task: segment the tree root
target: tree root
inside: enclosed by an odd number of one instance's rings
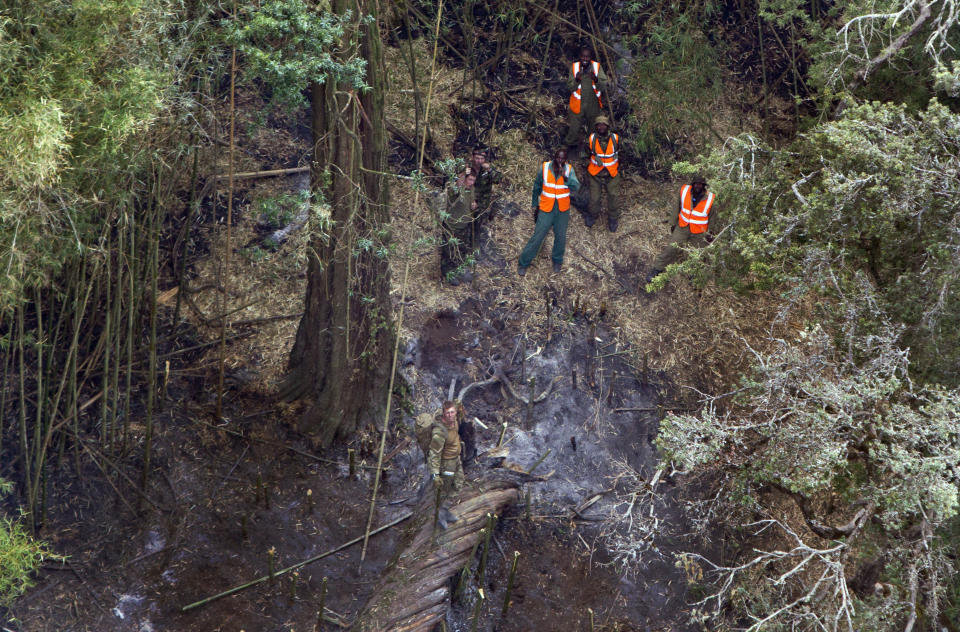
[[[530,402],[529,398],[525,397],[518,392],[504,372],[500,364],[494,364],[492,368],[493,376],[486,380],[474,382],[462,388],[457,397],[457,401],[462,402],[468,393],[473,389],[491,385],[497,383],[502,384],[511,395],[522,403],[529,406]],[[561,379],[561,376],[557,376],[552,379],[543,393],[533,399],[534,404],[544,402],[552,391],[555,385]]]

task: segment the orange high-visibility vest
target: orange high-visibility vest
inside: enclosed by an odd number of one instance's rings
[[[553,211],[554,201],[556,201],[559,211],[564,212],[568,210],[570,206],[570,192],[565,180],[569,177],[570,171],[570,165],[566,164],[562,175],[555,178],[550,168],[551,161],[543,162],[543,185],[539,200],[539,207],[541,211],[548,213]]]
[[[569,108],[575,114],[579,114],[581,109],[581,84],[578,84],[576,90],[572,92],[569,101]],[[597,98],[599,105],[602,109],[601,92],[597,85],[591,82],[591,86]],[[580,70],[581,63],[578,61],[572,64],[572,74],[575,79]],[[592,61],[591,64],[595,76],[599,77],[599,73],[600,67],[598,61]]]
[[[590,174],[596,176],[606,167],[611,177],[616,177],[618,172],[618,155],[619,135],[611,132],[606,149],[602,148],[600,142],[595,133],[592,133],[589,138],[588,143],[591,153],[590,163],[588,165],[588,170]]]
[[[679,215],[678,223],[680,227],[685,227],[690,224],[690,234],[699,234],[707,231],[709,218],[709,213],[713,203],[714,195],[712,192],[708,192],[706,196],[699,201],[696,206],[692,206],[692,202],[691,185],[683,185],[681,192],[681,207]]]

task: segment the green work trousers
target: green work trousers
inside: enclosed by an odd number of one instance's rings
[[[594,120],[601,112],[599,108],[592,109],[581,106],[581,112],[577,114],[568,109],[567,123],[568,127],[567,133],[563,143],[566,145],[576,145],[582,142],[586,137],[583,131],[584,123],[588,134],[594,130]]]
[[[466,258],[473,250],[473,228],[472,223],[468,222],[463,224],[451,226],[444,225],[444,235],[448,239],[441,247],[441,277],[445,279],[447,274],[456,271],[464,262]],[[456,239],[455,243],[452,238]]]
[[[676,261],[682,251],[681,247],[687,244],[699,247],[705,244],[704,237],[707,233],[691,234],[689,224],[686,228],[675,224],[672,230],[670,239],[668,244],[655,259],[652,265],[652,269],[663,271],[670,264]]]
[[[565,251],[566,237],[570,211],[561,212],[557,209],[548,213],[538,210],[534,233],[521,252],[519,259],[519,265],[525,268],[530,266],[533,260],[537,255],[546,236],[552,229],[554,236],[553,246],[551,256],[553,263],[562,264]]]
[[[445,494],[461,489],[464,483],[465,479],[461,461],[459,456],[453,459],[443,459],[441,462],[441,468],[440,475],[442,483],[442,493]]]
[[[621,213],[619,205],[619,178],[610,176],[608,171],[604,169],[597,176],[589,175],[589,212],[595,220],[601,213],[601,204],[602,192],[606,189],[607,197],[607,206],[609,219],[614,220],[619,220]]]

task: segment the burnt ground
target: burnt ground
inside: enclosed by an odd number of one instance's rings
[[[208,421],[209,389],[173,385],[171,398],[188,402],[164,416],[149,500],[137,513],[138,499],[129,491],[123,500],[105,487],[92,495],[100,504],[63,497],[52,503],[49,534],[56,550],[70,555],[67,565],[48,563],[35,589],[18,603],[7,629],[36,631],[313,630],[323,576],[328,578],[327,608],[348,620],[357,612],[395,551],[397,529],[373,537],[362,565],[357,545],[288,575],[184,613],[180,607],[268,573],[271,556],[277,569],[331,549],[362,534],[372,485],[373,440],[359,440],[352,445],[360,454],[359,472],[351,478],[343,445],[314,456],[307,441],[274,415],[282,414],[266,402],[241,391],[232,400],[229,423],[220,427]],[[646,383],[598,315],[573,315],[573,305],[560,299],[549,338],[530,332],[521,337],[522,308],[491,293],[431,317],[419,338],[408,340],[402,372],[410,387],[409,400],[438,405],[453,378],[458,388],[483,376],[492,362],[499,362],[520,393],[526,393],[533,377],[537,395],[558,376],[550,395],[529,410],[497,385],[471,390],[464,403],[475,424],[478,457],[466,466],[469,479],[498,464],[528,469],[550,450],[535,472],[547,479],[526,485],[528,501],[500,515],[488,557],[479,630],[588,630],[591,610],[597,630],[684,630],[684,580],[671,555],[683,522],[670,503],[670,481],[660,482],[661,501],[654,506],[662,523],[656,540],[646,544],[632,574],[622,574],[604,545],[609,534],[623,527],[609,516],[623,511],[624,498],[641,490],[623,478],[628,467],[649,481],[658,467],[651,441],[656,429],[656,412],[613,412],[617,409],[654,407],[661,397],[653,374]],[[419,448],[406,440],[413,417],[396,418],[387,451],[401,447],[389,464],[374,524],[383,524],[404,514],[404,504],[390,504],[407,497],[425,472]],[[477,582],[474,576],[449,612],[447,630],[468,630],[475,613]],[[500,615],[513,550],[522,553],[508,617]],[[505,421],[504,447],[494,459],[483,455],[496,445]],[[601,498],[575,516],[573,510],[600,492]]]
[[[502,517],[495,536],[499,545],[491,548],[485,585],[486,605],[481,612],[482,630],[587,629],[591,609],[597,624],[613,630],[683,629],[684,577],[674,566],[671,552],[681,540],[671,539],[683,531],[682,518],[669,501],[671,493],[668,483],[657,490],[664,495],[652,504],[661,522],[656,540],[647,544],[631,575],[620,574],[604,544],[624,524],[611,516],[623,513],[625,497],[643,490],[624,481],[624,470],[631,470],[649,481],[659,467],[652,443],[656,430],[656,404],[662,399],[653,375],[646,380],[630,363],[630,354],[615,340],[605,322],[573,314],[571,304],[553,305],[557,324],[547,337],[511,335],[511,324],[521,319],[519,306],[488,303],[496,296],[492,291],[483,298],[467,300],[457,312],[438,313],[423,330],[423,338],[407,347],[405,375],[416,375],[429,394],[443,394],[449,381],[464,373],[461,367],[497,361],[520,393],[528,393],[530,378],[535,380],[534,392],[539,395],[550,382],[558,378],[548,398],[529,409],[496,384],[471,391],[463,402],[469,414],[487,427],[475,423],[480,458],[467,469],[468,477],[481,475],[491,462],[482,455],[497,444],[504,421],[506,451],[497,451],[497,458],[526,471],[546,454],[536,471],[548,479],[526,485],[530,505],[514,507]],[[522,552],[513,604],[507,619],[499,620],[513,550]],[[467,591],[470,596],[452,609],[449,629],[463,629],[475,614],[476,593]],[[602,497],[577,515],[572,512],[599,493]]]

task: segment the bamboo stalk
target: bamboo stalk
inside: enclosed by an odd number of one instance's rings
[[[132,396],[132,378],[134,327],[134,315],[137,309],[135,290],[136,246],[136,220],[134,215],[125,213],[129,230],[129,257],[127,261],[128,276],[128,295],[126,341],[126,357],[125,390],[123,421],[123,451],[127,450],[129,443],[130,411]]]
[[[535,376],[531,376],[529,383],[529,393],[527,405],[526,418],[526,422],[529,426],[533,419],[533,406],[535,398],[535,388],[536,380]]]
[[[112,277],[112,266],[109,259],[113,250],[112,232],[107,230],[107,245],[106,256],[108,257],[106,269],[106,305],[104,310],[105,320],[103,338],[106,342],[103,363],[103,378],[101,384],[102,393],[100,410],[101,436],[101,445],[106,446],[110,439],[109,410],[109,392],[110,382],[108,378],[110,374],[110,362],[113,349],[110,343],[113,323],[113,317],[111,301],[113,288]],[[76,402],[76,392],[72,396],[72,400]],[[72,388],[75,392],[75,384],[72,384]]]
[[[422,105],[416,67],[416,61],[413,46],[412,30],[410,24],[409,13],[405,5],[402,14],[404,25],[407,31],[407,41],[408,65],[410,72],[414,98],[415,129],[414,142],[418,142],[421,128],[421,118],[420,120]],[[394,4],[395,8],[399,5]]]
[[[43,352],[43,342],[45,338],[45,331],[43,325],[43,315],[42,298],[38,287],[35,291],[34,305],[36,317],[36,337],[35,341],[37,368],[36,372],[37,386],[36,390],[37,394],[33,432],[32,456],[33,461],[32,468],[34,475],[34,481],[29,485],[28,508],[32,530],[36,530],[36,521],[37,483],[41,464],[39,453],[43,428],[43,417],[44,403],[46,402],[45,391]]]
[[[277,570],[274,574],[275,578],[336,553],[362,541],[369,536],[375,535],[392,527],[410,518],[413,514],[409,513],[383,526],[368,532],[335,548],[282,569]],[[254,580],[227,590],[207,598],[189,604],[181,608],[181,613],[230,595],[255,585],[268,581],[270,576],[263,576]]]
[[[757,19],[758,31],[758,45],[761,63],[763,90],[765,96],[767,89],[767,77],[766,60],[764,48],[762,23],[762,19],[760,11],[759,0],[758,1]],[[765,136],[768,130],[768,107],[767,100],[763,99],[763,108],[762,131]]]
[[[387,391],[387,402],[385,409],[373,489],[361,554],[361,562],[364,561],[367,547],[369,530],[372,524],[375,505],[381,475],[383,459],[391,409],[391,400],[395,381],[400,339],[400,330],[403,320],[406,293],[410,264],[409,256],[406,261],[400,296],[400,307],[397,324],[389,383]],[[441,19],[443,11],[443,0],[438,0],[438,12],[435,30],[434,47],[424,120],[426,126],[429,119],[429,114],[432,102],[434,83],[434,73],[436,66]],[[425,130],[419,153],[418,170],[422,170],[427,134]],[[414,207],[419,204],[420,192],[418,188],[414,200]]]
[[[36,445],[35,478],[32,488],[36,491],[46,458],[46,454],[55,432],[63,423],[54,425],[56,412],[59,407],[59,402],[70,375],[70,371],[65,371],[62,377],[57,391],[50,404],[50,412],[44,425],[42,442],[38,436],[35,437]],[[92,284],[87,286],[87,291],[81,304],[79,300],[80,286],[77,287],[73,311],[74,315],[74,329],[68,353],[67,365],[70,366],[77,353],[78,344],[83,316],[93,288]],[[41,402],[46,399],[38,387],[38,411],[41,407]],[[42,327],[38,316],[38,331],[42,333]],[[99,265],[95,266],[94,276],[96,276]],[[32,498],[31,505],[35,502],[36,498]],[[39,420],[37,430],[40,429]]]
[[[216,419],[223,420],[223,399],[226,347],[226,332],[228,325],[228,318],[226,312],[226,308],[228,301],[228,287],[226,281],[230,274],[231,232],[234,188],[235,154],[235,90],[236,68],[236,46],[231,46],[231,55],[229,115],[228,201],[227,205],[226,240],[221,270],[225,272],[225,276],[221,273],[220,284],[223,290],[220,294],[221,300],[220,313],[224,315],[220,329],[220,346],[218,372],[218,381],[216,405]],[[233,5],[232,19],[236,20],[237,8],[237,2],[234,0]]]
[[[514,551],[514,555],[508,580],[503,606],[501,612],[501,617],[506,617],[510,604],[512,591],[514,584],[520,555],[520,551]]]
[[[454,594],[454,600],[458,600],[462,595],[471,574],[472,563],[476,556],[481,540],[484,539],[485,534],[485,530],[480,530],[478,538],[474,544],[470,555],[460,574],[460,579]]]
[[[323,617],[327,592],[327,586],[328,580],[326,576],[323,576],[321,583],[319,601],[318,615],[316,623],[314,627],[314,632],[321,632],[323,625]]]
[[[526,473],[529,475],[543,462],[552,451],[552,448],[548,448],[546,452],[536,461]]]
[[[583,36],[593,39],[595,35],[585,30],[581,25],[575,24],[561,16],[557,11],[552,11],[546,7],[532,0],[522,0],[524,4],[533,6],[538,8],[552,16],[560,22],[570,27]],[[616,55],[616,51],[598,36],[595,42],[612,53]],[[579,9],[577,19],[580,20]]]
[[[485,597],[483,588],[478,588],[477,594],[478,598],[475,604],[472,617],[471,632],[476,632],[478,628],[480,614]]]
[[[180,241],[182,250],[178,268],[178,290],[173,321],[174,335],[179,327],[183,293],[186,289],[185,282],[186,263],[190,237],[194,215],[199,204],[197,199],[196,192],[198,178],[199,150],[194,147],[193,154],[193,161],[190,192],[187,203],[187,212],[182,237]]]
[[[150,272],[149,361],[147,377],[147,397],[143,470],[141,480],[142,497],[146,496],[147,487],[152,455],[152,444],[154,428],[154,409],[156,393],[157,341],[157,306],[160,228],[159,200],[155,197],[159,195],[159,184],[155,179],[155,185],[153,209],[153,230],[149,232],[151,241],[148,268]]]
[[[216,178],[218,181],[223,180],[228,180],[232,177],[233,180],[251,179],[266,177],[285,175],[291,175],[308,172],[310,168],[309,166],[279,169],[261,171],[229,173],[225,175],[217,175]]]
[[[9,374],[9,370],[13,355],[12,348],[12,340],[11,344],[8,348],[8,352],[3,354],[3,376],[0,382],[0,454],[3,454],[4,423],[6,418],[7,392],[8,394],[7,383]],[[0,319],[2,319],[2,314],[0,314]]]
[[[497,518],[494,514],[487,513],[487,525],[484,536],[484,545],[477,573],[478,577],[478,584],[482,590],[485,580],[485,574],[490,545],[490,541],[496,524]]]

